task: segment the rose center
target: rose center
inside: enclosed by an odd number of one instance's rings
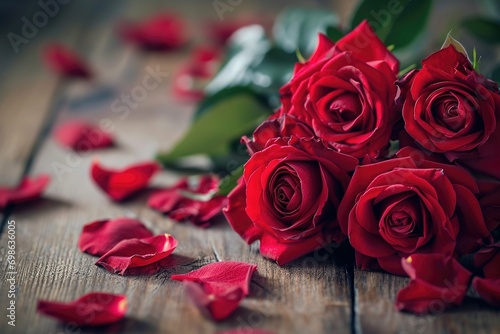
[[[360,114],[361,105],[359,99],[357,95],[352,93],[344,93],[333,100],[330,105],[331,117],[333,122],[339,123],[343,123],[347,122],[352,121]]]

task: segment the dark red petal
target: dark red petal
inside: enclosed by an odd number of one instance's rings
[[[472,286],[479,296],[485,301],[491,305],[496,307],[500,307],[500,278],[492,279],[487,279],[479,277],[474,277],[472,281]]]
[[[245,209],[246,205],[246,187],[242,176],[238,181],[237,185],[228,196],[228,202],[227,207],[223,209],[224,215],[235,232],[237,233],[249,244],[260,238],[262,234],[262,230],[253,223],[248,216]]]
[[[168,13],[161,13],[140,23],[127,23],[122,25],[119,29],[120,34],[122,38],[144,49],[165,50],[170,50],[178,48],[185,44],[187,39],[185,23],[180,16]]]
[[[59,44],[53,43],[45,47],[43,51],[43,60],[47,67],[60,74],[69,77],[80,77],[88,79],[92,76],[89,67],[85,63],[75,52],[64,46]]]
[[[69,121],[62,124],[57,127],[54,132],[54,137],[60,145],[70,148],[76,151],[88,151],[97,148],[101,148],[108,147],[113,145],[113,140],[110,135],[97,126],[83,121],[76,120],[72,121]]]
[[[245,296],[240,288],[235,288],[223,294],[217,294],[207,293],[201,285],[188,281],[184,281],[183,284],[185,291],[190,299],[205,316],[210,317],[217,321],[220,321],[225,319],[235,311]]]
[[[17,187],[13,188],[4,187],[0,187],[0,211],[6,207],[11,204],[17,204],[33,200],[39,198],[48,185],[50,181],[50,175],[43,174],[36,177],[25,177]]]
[[[84,226],[78,243],[80,251],[96,256],[102,256],[122,240],[138,238],[137,239],[152,237],[153,233],[146,228],[140,221],[129,218],[119,218],[111,220],[101,220],[89,223]]]
[[[257,267],[256,265],[233,261],[223,261],[209,264],[186,274],[172,275],[170,279],[180,281],[189,281],[199,283],[207,294],[224,295],[238,287],[244,293],[244,296],[248,295],[251,276],[256,271]]]
[[[55,302],[42,300],[38,302],[37,311],[42,314],[53,317],[62,322],[66,322],[72,325],[83,326],[97,326],[114,323],[120,320],[124,317],[127,310],[127,298],[123,295],[117,295],[106,293],[89,293],[70,303]]]
[[[148,185],[150,179],[160,168],[158,164],[154,162],[148,162],[134,165],[122,170],[112,170],[103,168],[96,162],[94,162],[91,167],[91,175],[96,184],[114,200],[117,201],[121,201],[129,197],[140,190],[145,189]]]
[[[408,311],[419,314],[430,313],[438,313],[452,306],[460,305],[467,292],[472,274],[458,263],[454,258],[440,254],[416,254],[406,259],[401,259],[401,263],[403,268],[411,279],[409,285],[405,288],[399,291],[396,300],[396,307],[400,310]]]
[[[121,241],[99,259],[95,264],[102,266],[109,271],[113,273],[117,273],[123,275],[127,274],[130,269],[149,266],[166,258],[174,251],[177,245],[177,240],[169,234],[164,234],[152,237],[139,239],[129,239]]]
[[[422,61],[422,66],[427,66],[436,68],[440,70],[449,74],[454,75],[459,65],[467,67],[470,70],[472,70],[472,66],[466,56],[460,52],[457,51],[453,45],[449,45],[449,46],[434,53]]]

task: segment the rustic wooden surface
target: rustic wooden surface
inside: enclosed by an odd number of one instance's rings
[[[105,165],[117,167],[150,159],[159,149],[168,149],[188,126],[193,107],[189,104],[175,102],[168,96],[171,74],[123,119],[111,111],[111,103],[123,93],[128,93],[143,81],[148,65],[172,74],[186,52],[167,54],[143,53],[121,43],[116,37],[113,28],[120,17],[141,18],[153,13],[159,8],[173,8],[195,23],[201,17],[217,18],[211,2],[191,1],[179,2],[99,1],[73,1],[61,7],[60,12],[15,56],[4,39],[1,46],[5,59],[0,66],[0,184],[16,184],[23,175],[52,174],[52,182],[43,199],[34,205],[20,206],[2,216],[2,226],[9,220],[16,220],[17,273],[16,328],[8,326],[5,314],[0,315],[0,333],[71,333],[75,332],[186,333],[212,333],[226,329],[260,328],[282,333],[491,333],[500,329],[499,313],[478,302],[470,301],[461,309],[432,316],[421,317],[395,312],[393,305],[396,292],[406,284],[406,279],[384,274],[359,271],[350,265],[348,259],[320,252],[283,267],[259,257],[256,245],[249,247],[222,221],[210,229],[199,229],[191,225],[173,222],[145,206],[147,191],[122,205],[110,202],[89,179],[89,164],[97,158]],[[82,226],[92,220],[121,216],[136,216],[157,233],[166,232],[173,234],[180,243],[174,255],[178,265],[151,276],[120,277],[93,265],[96,259],[78,251],[77,242]],[[230,318],[219,324],[204,318],[185,297],[180,283],[168,280],[171,274],[187,272],[208,263],[221,260],[236,260],[258,264],[258,274],[252,279],[251,294]],[[36,314],[36,300],[41,299],[70,301],[91,290],[126,294],[129,300],[128,318],[114,325],[96,329],[75,329]],[[96,121],[111,119],[118,144],[116,148],[92,152],[80,158],[55,144],[49,135],[54,124],[71,117]],[[92,82],[65,82],[43,69],[39,61],[40,44],[49,39],[59,40],[78,50],[95,68],[98,78]],[[239,15],[248,11],[261,12],[271,16],[282,6],[264,1],[245,1],[230,15]],[[7,288],[5,272],[6,236],[3,232],[0,238],[1,273],[0,310],[7,308]],[[20,28],[20,17],[38,10],[31,8],[16,8],[11,24],[4,25],[2,34]],[[173,184],[180,174],[165,170],[153,180],[156,186]],[[53,166],[73,162],[68,172],[57,177]]]

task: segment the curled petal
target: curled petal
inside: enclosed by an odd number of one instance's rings
[[[39,198],[48,185],[50,181],[50,175],[43,174],[33,178],[25,177],[22,181],[17,187],[13,188],[4,187],[0,187],[0,210],[2,210],[6,207],[11,204],[17,204],[22,203],[33,200]]]
[[[222,261],[206,265],[197,270],[184,274],[170,276],[172,280],[185,281],[191,281],[201,284],[207,293],[222,294],[226,293],[234,288],[240,288],[245,296],[249,294],[249,285],[252,274],[256,271],[257,267],[256,265],[233,261]]]
[[[406,311],[418,314],[431,313],[439,313],[450,307],[460,305],[467,292],[472,274],[458,263],[454,258],[440,254],[416,254],[406,259],[402,258],[401,263],[403,268],[411,280],[407,287],[399,291],[396,300],[396,307],[400,310]]]
[[[92,178],[95,182],[103,191],[107,193],[109,197],[116,201],[121,201],[126,199],[135,193],[147,187],[151,177],[160,169],[159,164],[152,162],[148,162],[134,165],[122,170],[112,170],[103,168],[96,162],[94,162],[91,167],[91,174]]]
[[[127,274],[132,269],[146,267],[165,259],[174,251],[177,245],[177,240],[168,234],[139,239],[136,238],[124,240],[115,245],[112,249],[103,255],[96,263],[111,272],[123,275]]]
[[[67,77],[79,77],[89,79],[92,75],[88,66],[75,52],[64,46],[59,44],[54,43],[45,47],[43,51],[43,59],[47,67],[60,74]]]
[[[113,138],[99,127],[89,123],[82,121],[75,120],[64,123],[55,128],[54,137],[62,146],[78,151],[87,151],[98,148],[109,147],[113,145]]]
[[[124,24],[119,28],[119,32],[123,39],[144,49],[161,50],[170,50],[179,48],[186,43],[187,37],[185,33],[186,29],[183,21],[179,16],[165,13],[161,13],[140,23],[128,23]]]
[[[85,252],[95,256],[102,256],[110,250],[117,244],[123,240],[136,238],[139,239],[152,237],[153,233],[146,228],[140,221],[129,218],[119,218],[111,220],[103,220],[95,221],[85,225],[79,240],[79,249],[83,252]]]
[[[249,294],[249,286],[251,277],[257,268],[256,265],[232,261],[222,261],[213,263],[206,265],[199,269],[186,274],[175,275],[171,276],[171,280],[183,281],[186,291],[195,304],[204,312],[208,312],[215,320],[222,320],[231,314],[238,306],[241,300]]]
[[[127,310],[127,298],[123,295],[117,295],[106,293],[89,293],[72,302],[67,303],[39,300],[37,307],[37,311],[42,314],[55,318],[62,322],[65,322],[79,326],[97,326],[109,324],[119,321],[124,317]]]
[[[500,307],[500,278],[492,279],[487,279],[479,277],[474,277],[472,281],[472,286],[481,299],[485,300],[489,304],[495,307]]]

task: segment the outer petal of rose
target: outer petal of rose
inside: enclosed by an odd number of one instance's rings
[[[54,137],[61,145],[72,149],[76,151],[88,151],[92,149],[108,147],[113,145],[113,139],[109,134],[101,130],[98,126],[83,121],[75,120],[61,124],[54,130]]]
[[[69,77],[81,77],[87,79],[91,77],[91,72],[88,66],[84,62],[76,53],[62,45],[54,43],[46,46],[43,51],[43,59],[47,67],[60,74]]]
[[[222,261],[208,264],[198,269],[185,274],[174,275],[170,276],[172,280],[183,281],[189,281],[197,283],[203,286],[204,291],[209,294],[220,295],[224,295],[232,291],[236,288],[240,288],[244,296],[249,295],[249,287],[251,278],[257,267],[256,265],[233,261]]]
[[[123,295],[115,295],[107,293],[89,293],[72,302],[68,303],[45,301],[39,301],[37,307],[37,311],[42,314],[53,317],[62,322],[74,323],[78,326],[97,326],[114,323],[120,320],[124,317],[127,310],[127,298]]]
[[[449,46],[434,53],[427,58],[422,61],[422,66],[428,66],[436,68],[440,70],[449,74],[453,75],[457,69],[457,65],[465,66],[472,70],[472,66],[466,56],[460,52],[457,51],[453,45],[449,45]]]
[[[381,270],[381,268],[376,258],[373,258],[365,255],[355,250],[355,262],[357,267],[363,270]]]
[[[139,239],[152,237],[153,233],[146,228],[140,221],[129,218],[118,218],[111,220],[99,220],[85,225],[79,240],[79,249],[83,252],[85,252],[95,256],[102,256],[110,250],[117,244],[123,240],[136,238]]]
[[[235,311],[245,296],[241,288],[237,287],[229,290],[228,292],[219,294],[214,294],[206,291],[202,285],[189,281],[184,281],[183,284],[186,293],[192,301],[205,316],[210,317],[217,321],[220,321],[225,319]]]
[[[17,204],[33,200],[39,198],[45,189],[48,185],[50,181],[50,175],[43,174],[36,177],[25,177],[17,187],[15,188],[0,187],[0,210],[4,209],[7,205],[12,204]]]
[[[121,201],[129,197],[138,191],[147,187],[150,179],[160,168],[158,164],[153,162],[148,162],[134,165],[122,170],[112,170],[103,168],[96,162],[94,162],[91,167],[91,175],[96,184],[114,200],[117,201]]]
[[[232,228],[237,233],[249,244],[260,238],[263,232],[260,228],[253,224],[253,223],[248,216],[245,209],[246,205],[246,186],[243,178],[240,178],[237,185],[228,196],[228,202],[227,207],[222,210]]]
[[[130,23],[124,24],[120,27],[119,32],[124,39],[145,49],[164,50],[169,50],[178,48],[183,45],[187,41],[184,24],[180,17],[172,14],[161,13],[142,22],[136,23]]]
[[[442,310],[453,306],[460,305],[467,292],[472,274],[451,257],[438,254],[416,254],[406,259],[401,259],[402,266],[411,280],[407,287],[399,291],[396,300],[396,307],[400,310],[408,311],[419,314],[441,312]]]
[[[173,252],[177,245],[177,240],[168,234],[164,234],[148,238],[138,239],[129,239],[121,241],[99,259],[95,264],[102,266],[109,271],[113,273],[117,273],[122,275],[126,274],[128,270],[140,267],[144,267],[160,261],[166,258]]]
[[[474,289],[483,300],[495,307],[500,307],[500,278],[493,279],[489,279],[478,277],[474,277],[472,281],[472,286]]]
[[[279,241],[271,235],[264,233],[260,240],[260,251],[261,255],[277,262],[281,266],[301,257],[315,250],[325,246],[325,241],[321,235],[314,235],[296,242],[290,242],[284,243]]]
[[[386,46],[377,36],[366,20],[364,20],[353,30],[342,38],[336,43],[336,47],[343,51],[350,51],[362,60],[366,62],[379,60],[386,61],[396,75],[399,71],[399,62],[395,56],[389,51]]]

